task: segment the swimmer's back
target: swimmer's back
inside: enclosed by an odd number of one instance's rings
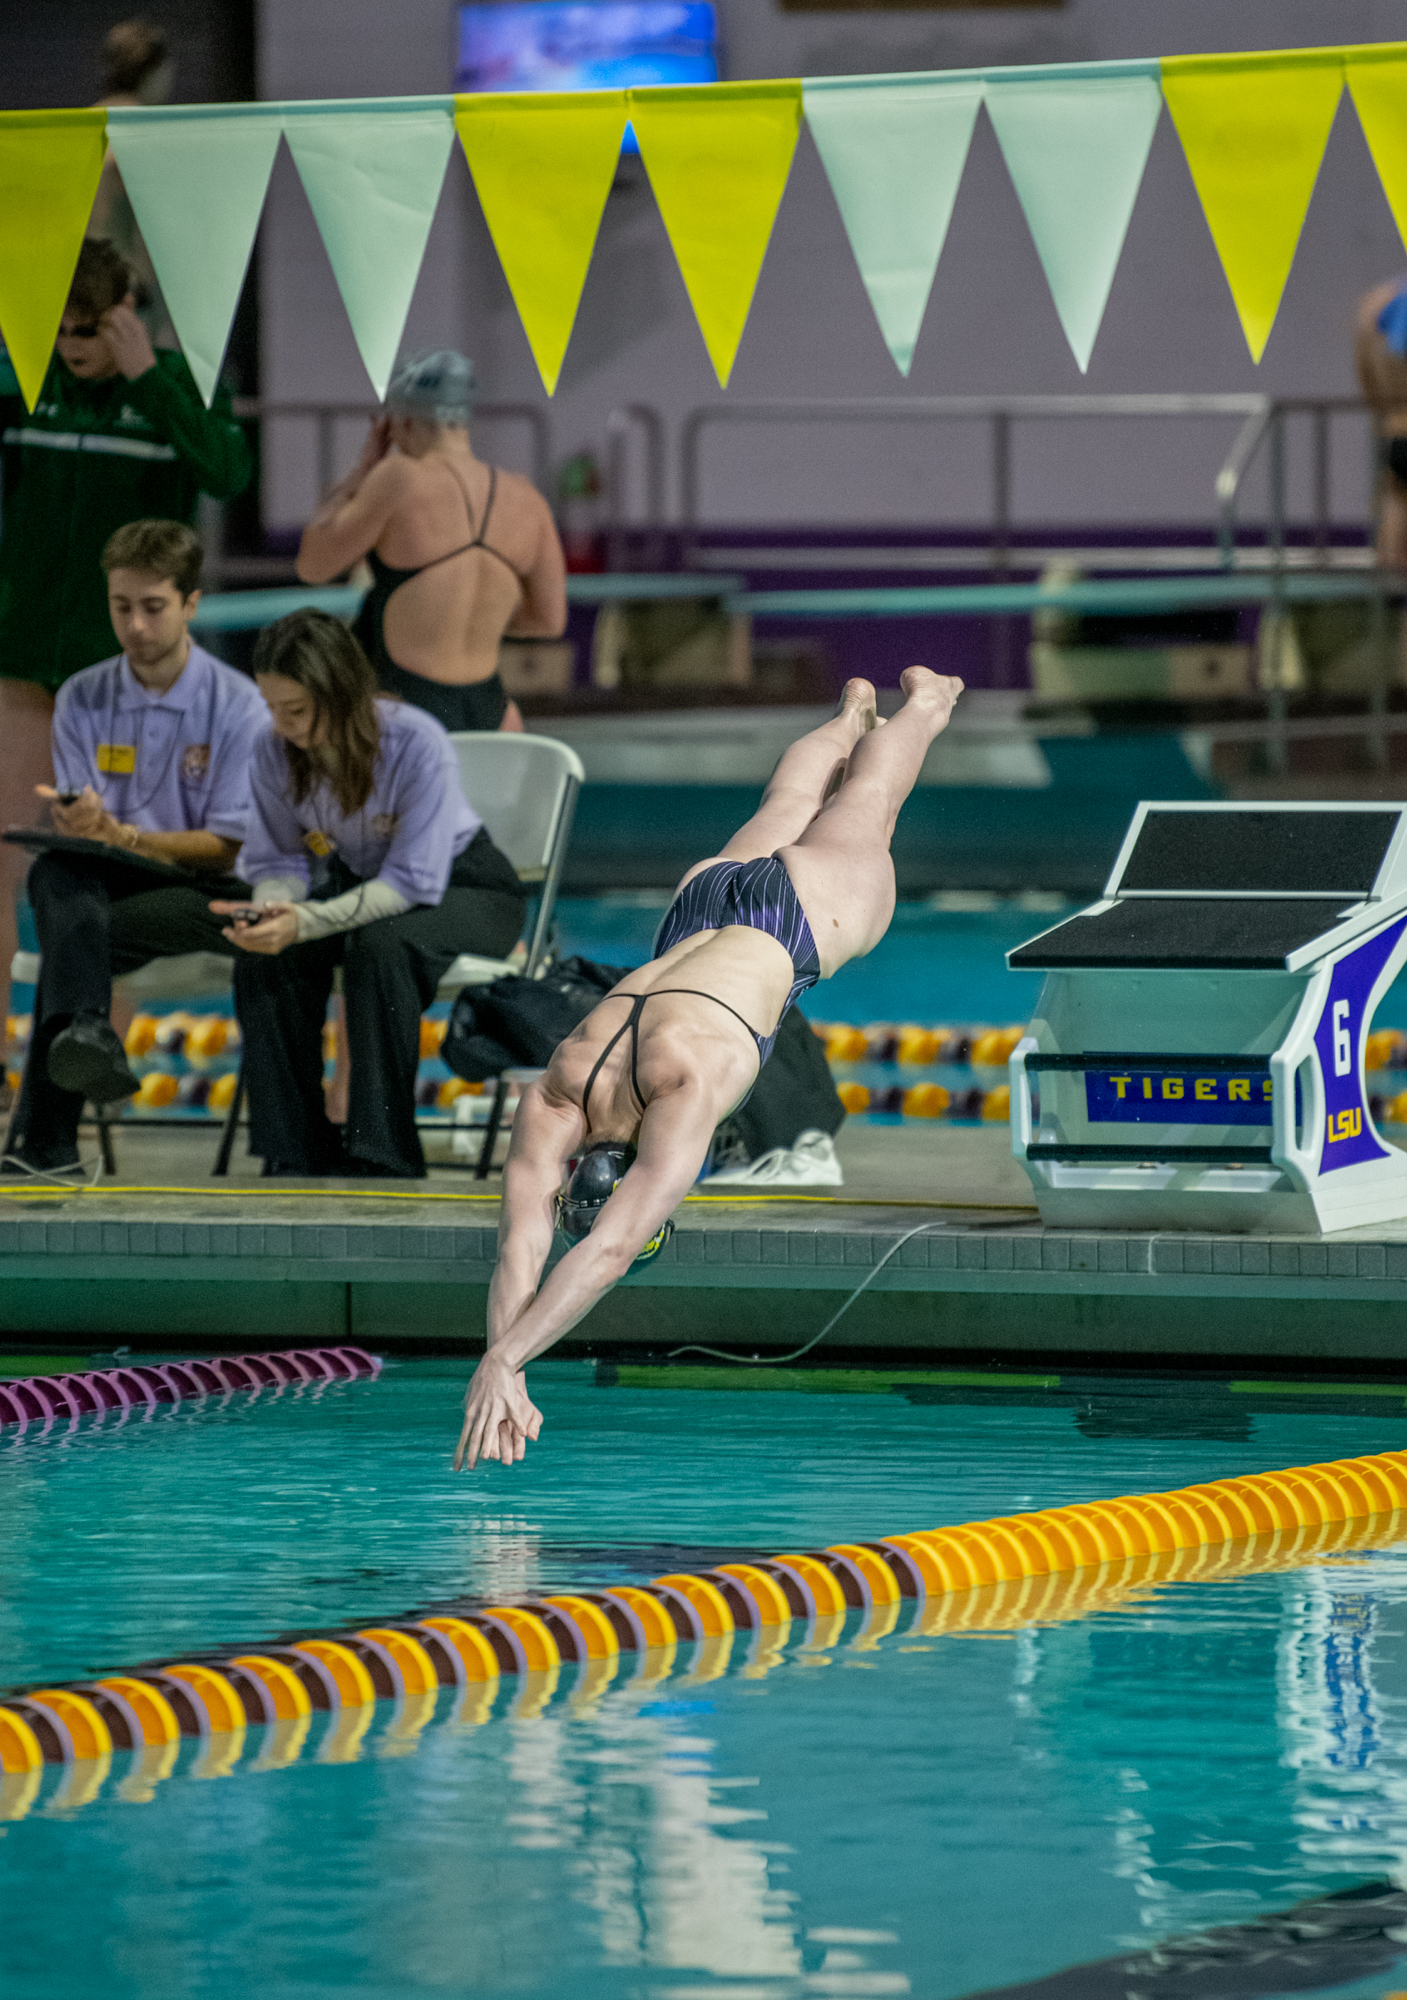
[[[554,569],[561,563],[555,525],[546,502],[527,479],[466,457],[449,464],[434,452],[421,459],[390,458],[373,472],[393,482],[394,505],[374,553],[393,570],[422,570],[395,587],[384,608],[384,639],[389,656],[404,669],[444,683],[474,682],[496,671],[500,639],[516,617],[544,564]],[[484,546],[468,547],[482,533]]]
[[[628,1022],[632,1001],[643,993],[653,996],[639,1015],[637,1073],[644,1101],[663,1091],[698,1084],[721,1099],[720,1118],[751,1089],[760,1065],[753,1031],[765,1035],[774,1028],[791,988],[792,962],[777,941],[752,929],[734,928],[696,934],[626,976],[557,1048],[543,1082],[546,1095],[582,1107],[592,1070],[609,1043]],[[628,1137],[639,1123],[640,1107],[631,1082],[631,1036],[621,1034],[591,1087],[587,1112],[591,1137]]]

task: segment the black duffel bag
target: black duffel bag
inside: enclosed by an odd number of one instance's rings
[[[484,986],[463,989],[455,1000],[440,1053],[447,1065],[466,1081],[483,1082],[509,1068],[545,1068],[556,1048],[631,969],[599,965],[578,956],[558,961],[541,980],[508,975]]]

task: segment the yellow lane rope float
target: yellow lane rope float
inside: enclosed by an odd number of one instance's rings
[[[65,1807],[98,1796],[114,1751],[137,1753],[122,1796],[145,1799],[174,1766],[180,1737],[201,1739],[197,1769],[216,1776],[239,1762],[248,1726],[266,1731],[253,1769],[281,1767],[298,1758],[315,1712],[330,1714],[317,1756],[331,1762],[357,1756],[378,1699],[397,1703],[387,1734],[406,1749],[431,1718],[441,1689],[456,1689],[455,1721],[487,1722],[506,1678],[516,1677],[515,1715],[536,1715],[554,1694],[563,1665],[578,1669],[569,1697],[576,1708],[595,1702],[631,1659],[636,1678],[658,1681],[680,1670],[696,1682],[725,1672],[736,1639],[745,1634],[745,1674],[767,1673],[792,1651],[820,1664],[839,1645],[870,1647],[895,1630],[907,1601],[909,1638],[1060,1622],[1128,1604],[1173,1581],[1201,1581],[1303,1566],[1319,1558],[1407,1539],[1407,1453],[1384,1454],[1224,1479],[1172,1492],[1114,1498],[659,1577],[649,1584],[560,1593],[249,1649],[226,1658],[171,1663],[83,1683],[29,1689],[0,1701],[0,1819],[21,1817],[34,1801],[44,1764],[66,1764]],[[679,1670],[680,1646],[695,1650]]]

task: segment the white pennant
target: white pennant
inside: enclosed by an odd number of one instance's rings
[[[207,406],[215,393],[279,141],[282,111],[259,106],[108,109],[108,138],[185,357]]]
[[[901,373],[907,376],[953,210],[983,89],[980,72],[804,79],[804,113],[831,184],[857,264],[889,351]]]
[[[358,347],[378,399],[383,398],[396,358],[444,178],[453,136],[453,99],[447,97],[286,106],[283,129],[329,257]]]
[[[1040,71],[989,71],[985,104],[1029,227],[1065,334],[1081,372],[1085,372],[1100,326],[1153,139],[1162,99],[1157,61],[1047,67]]]

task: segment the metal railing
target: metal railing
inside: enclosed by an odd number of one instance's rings
[[[1219,548],[1224,568],[1235,567],[1237,512],[1242,488],[1263,447],[1268,455],[1266,550],[1273,561],[1283,563],[1287,556],[1289,526],[1287,500],[1288,443],[1287,420],[1294,416],[1308,416],[1312,431],[1312,550],[1318,561],[1329,563],[1333,550],[1331,420],[1336,416],[1372,417],[1372,408],[1357,397],[1258,398],[1260,407],[1249,413],[1218,473],[1215,486]],[[1364,496],[1366,517],[1371,518],[1377,474],[1375,424],[1369,429],[1370,447]]]
[[[864,422],[982,422],[987,426],[993,568],[1008,566],[1013,525],[1014,429],[1021,422],[1100,418],[1135,418],[1241,417],[1248,423],[1262,414],[1268,400],[1258,395],[1220,394],[1035,395],[997,398],[970,396],[804,400],[706,405],[692,410],[684,419],[680,432],[681,510],[685,526],[699,525],[702,441],[709,430],[721,424]]]
[[[605,486],[611,526],[624,527],[629,519],[629,448],[632,434],[641,440],[644,460],[645,518],[643,525],[652,528],[663,527],[666,510],[666,431],[663,416],[654,406],[633,403],[612,409],[607,419],[607,466]]]
[[[336,477],[336,427],[339,422],[359,418],[369,421],[381,413],[382,406],[369,402],[280,401],[251,397],[236,397],[233,402],[234,415],[243,421],[264,423],[270,420],[312,421],[315,432],[315,463],[318,494],[324,493]],[[527,426],[531,434],[531,477],[540,490],[547,488],[551,474],[551,438],[547,414],[533,403],[482,403],[475,408],[474,422],[520,422]]]

